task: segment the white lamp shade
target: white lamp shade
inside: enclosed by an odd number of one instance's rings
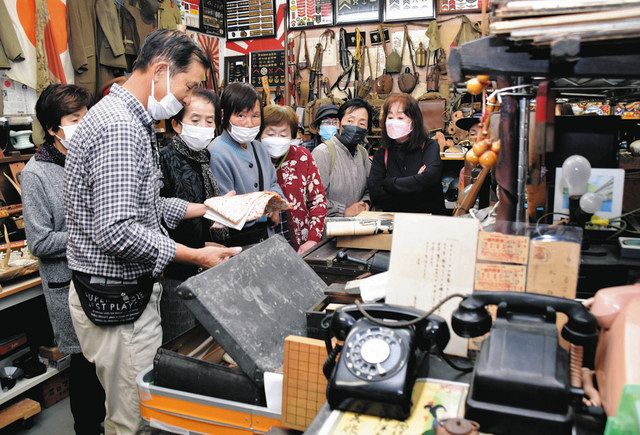
[[[567,186],[569,196],[577,196],[584,195],[587,191],[588,182],[591,174],[591,166],[589,162],[585,157],[578,155],[572,155],[565,160],[562,166],[562,173],[565,185]]]

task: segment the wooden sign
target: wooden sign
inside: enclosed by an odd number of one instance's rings
[[[272,51],[252,52],[250,55],[250,81],[253,86],[257,88],[262,87],[261,77],[266,75],[270,87],[284,86],[285,82],[285,50],[274,50]]]
[[[250,39],[275,36],[276,32],[275,23],[275,0],[228,0],[226,3],[226,27],[228,40],[235,40]]]
[[[202,32],[212,35],[221,37],[225,37],[225,23],[224,25],[225,8],[224,1],[220,0],[202,0],[200,11],[200,28]]]
[[[527,263],[529,252],[529,237],[523,236],[510,235],[494,232],[481,231],[479,234],[478,245],[478,253],[477,260],[484,261],[490,261],[506,263],[525,264]]]

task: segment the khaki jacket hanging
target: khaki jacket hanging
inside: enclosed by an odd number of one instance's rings
[[[24,55],[15,31],[10,17],[8,11],[4,2],[0,2],[0,23],[4,23],[0,28],[0,68],[7,69],[11,67],[11,62],[18,62],[24,60]]]
[[[68,27],[68,41],[71,60],[74,71],[74,80],[75,84],[84,88],[93,94],[96,90],[97,76],[96,22],[95,5],[95,0],[68,0],[67,5]]]

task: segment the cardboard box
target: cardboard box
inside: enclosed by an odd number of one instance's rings
[[[336,238],[337,247],[340,248],[376,249],[379,250],[390,251],[391,250],[393,234],[376,234],[378,235],[358,236],[342,236]]]

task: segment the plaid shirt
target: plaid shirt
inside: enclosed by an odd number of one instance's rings
[[[159,193],[162,183],[153,120],[139,101],[123,87],[114,84],[109,94],[96,104],[83,119],[73,136],[65,166],[65,193],[66,218],[69,235],[67,254],[70,269],[90,274],[128,280],[150,273],[157,277],[175,257],[176,245],[168,236],[162,223],[173,229],[185,217],[187,202],[176,198],[160,198]]]

